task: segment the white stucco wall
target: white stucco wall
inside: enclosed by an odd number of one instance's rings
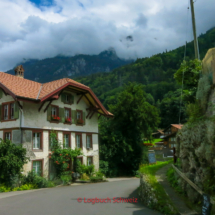
[[[22,127],[30,127],[47,129],[64,130],[68,130],[88,132],[94,132],[98,133],[98,115],[95,113],[91,119],[86,119],[86,124],[83,126],[78,126],[73,124],[69,125],[61,123],[57,124],[58,123],[50,123],[47,119],[47,112],[44,113],[44,110],[49,102],[46,102],[40,112],[38,112],[38,110],[41,105],[42,104],[38,104],[28,103],[24,102],[23,107],[23,114],[24,118]],[[83,97],[80,101],[78,105],[77,102],[78,100],[80,96],[81,95],[77,96],[76,94],[72,94],[74,95],[74,104],[70,105],[62,103],[60,97],[59,99],[52,102],[53,103],[50,104],[60,106],[58,107],[63,108],[65,107],[70,108],[73,110],[79,109],[85,111],[87,117],[87,112],[86,108],[90,107],[86,104]]]
[[[87,156],[93,156],[93,162],[97,171],[99,168],[98,133],[98,117],[96,112],[91,119],[86,119],[86,124],[82,126],[78,126],[74,124],[70,125],[62,123],[50,123],[47,119],[47,112],[43,113],[48,103],[47,101],[42,108],[39,113],[38,110],[41,104],[36,104],[28,102],[20,102],[23,106],[22,124],[21,125],[23,130],[28,129],[28,130],[39,129],[43,129],[43,151],[39,152],[32,152],[32,143],[25,144],[23,141],[23,147],[30,148],[31,153],[29,154],[31,161],[24,165],[24,172],[25,174],[32,169],[32,160],[36,160],[43,159],[43,176],[48,178],[49,160],[48,156],[49,152],[48,144],[49,146],[49,130],[58,130],[58,138],[60,142],[63,142],[63,131],[71,131],[71,146],[73,150],[75,147],[75,132],[82,133],[83,155],[83,163],[87,165]],[[74,94],[74,104],[70,105],[61,103],[61,98],[52,102],[52,105],[56,105],[62,108],[66,107],[76,111],[76,109],[83,110],[86,114],[87,117],[88,111],[85,109],[89,107],[88,106],[83,98],[79,101],[79,105],[77,102],[80,96]],[[16,121],[0,122],[0,129],[11,128],[18,128],[20,125],[20,114],[18,119]],[[93,150],[86,150],[86,133],[92,133],[93,145]],[[2,100],[1,98],[0,103],[14,101],[12,97],[3,95]],[[0,130],[0,138],[3,138],[3,130]]]

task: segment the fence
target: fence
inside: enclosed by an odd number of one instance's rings
[[[202,195],[205,193],[190,180],[186,177],[184,173],[183,173],[177,168],[172,164],[172,166],[179,175],[181,177],[190,185],[199,193]],[[215,201],[212,199],[210,199],[211,204],[215,204]]]

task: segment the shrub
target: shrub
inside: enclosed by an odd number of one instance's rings
[[[90,176],[94,173],[94,169],[95,169],[94,165],[91,165],[87,166],[83,164],[81,164],[81,162],[77,160],[76,163],[76,172],[77,172],[81,175],[85,173]]]
[[[18,146],[12,143],[12,142],[8,140],[2,141],[4,140],[0,139],[0,171],[0,183],[3,183],[8,186],[12,186],[14,181],[15,177],[19,175],[22,169],[24,164],[30,159],[26,157],[26,149],[21,146],[22,145]],[[16,182],[18,181],[16,180],[15,180]]]
[[[25,184],[19,187],[15,187],[13,190],[12,188],[12,191],[16,191],[29,190],[37,188],[35,185],[31,184]]]
[[[105,175],[106,175],[108,171],[108,167],[109,165],[107,161],[104,161],[100,160],[99,163],[99,168],[101,172]]]
[[[104,177],[104,174],[100,171],[99,171],[95,173],[96,177]]]
[[[81,180],[84,180],[85,181],[90,179],[89,176],[88,177],[86,173],[83,173],[81,176]]]
[[[36,175],[37,174],[33,171],[29,171],[27,176],[24,176],[23,180],[23,184],[32,184],[36,186],[38,188],[43,188],[48,187],[48,181],[44,178],[40,176]]]
[[[95,169],[94,165],[88,165],[90,166],[85,166],[85,173],[90,176],[94,173],[94,169]]]
[[[93,182],[98,182],[103,181],[103,177],[99,176],[92,176],[91,178],[90,176],[90,181]]]
[[[0,185],[0,192],[9,192],[11,190],[9,188],[4,185]]]
[[[71,175],[63,175],[62,174],[61,179],[64,185],[69,183],[72,179]]]

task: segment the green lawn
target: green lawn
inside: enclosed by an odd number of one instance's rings
[[[154,139],[151,141],[146,140],[148,141],[144,141],[144,143],[153,143],[151,144],[155,145],[155,143],[163,141],[163,139]]]

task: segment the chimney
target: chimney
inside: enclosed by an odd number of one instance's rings
[[[24,69],[22,65],[17,66],[14,70],[15,72],[15,76],[19,77],[24,78]]]

